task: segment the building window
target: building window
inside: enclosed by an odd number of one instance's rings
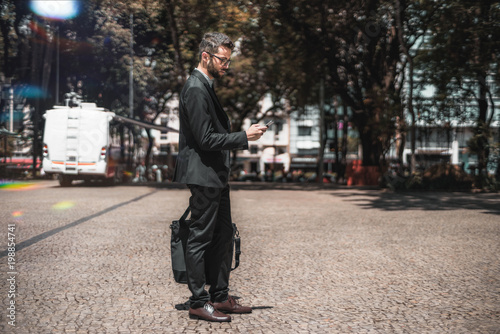
[[[167,127],[168,125],[168,118],[166,117],[162,117],[160,120],[160,125],[163,127]],[[162,134],[166,134],[168,132],[164,131],[161,131]],[[165,138],[160,138],[163,139]]]
[[[169,153],[171,152],[171,148],[170,144],[161,144],[160,147],[160,152],[165,152]]]
[[[312,127],[306,126],[299,126],[298,129],[298,136],[311,136],[312,132]]]

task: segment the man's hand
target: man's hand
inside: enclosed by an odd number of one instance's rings
[[[247,137],[248,141],[255,141],[259,139],[265,133],[267,129],[267,127],[259,125],[260,124],[253,124],[246,132]]]

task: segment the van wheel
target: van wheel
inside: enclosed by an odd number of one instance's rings
[[[65,175],[60,175],[59,178],[59,182],[61,187],[67,187],[71,186],[72,182],[72,179],[69,177]]]

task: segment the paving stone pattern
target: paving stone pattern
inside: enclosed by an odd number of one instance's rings
[[[221,324],[189,319],[187,311],[175,309],[189,298],[187,286],[174,283],[171,271],[169,243],[170,237],[169,223],[183,213],[189,197],[189,191],[181,186],[101,186],[61,188],[53,181],[39,181],[36,188],[23,191],[0,190],[1,249],[0,266],[3,279],[0,283],[0,333],[11,333],[341,333],[500,333],[500,196],[496,194],[440,193],[394,193],[381,190],[308,185],[233,184],[232,192],[233,219],[238,225],[242,242],[241,266],[231,276],[231,293],[243,304],[255,307],[252,314],[234,315],[232,322]],[[16,327],[8,325],[7,228],[8,223],[16,225]]]

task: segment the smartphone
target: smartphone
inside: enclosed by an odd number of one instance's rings
[[[268,127],[274,123],[274,120],[270,120],[269,122],[264,125],[267,127]]]

